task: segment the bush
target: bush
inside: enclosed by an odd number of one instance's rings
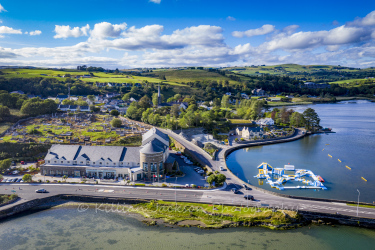
[[[242,138],[239,140],[244,141],[244,138]]]
[[[197,185],[194,184],[190,187],[194,188],[197,188]]]
[[[135,186],[147,186],[144,184],[136,183]]]
[[[116,118],[112,120],[111,123],[112,127],[118,127],[116,128],[121,127],[122,123],[122,121],[120,119]]]
[[[46,183],[50,183],[49,179],[48,181],[47,179]]]
[[[110,115],[118,117],[117,116],[119,115],[119,111],[117,110],[112,110],[110,113]]]
[[[168,185],[164,183],[160,186],[165,187],[169,186]]]

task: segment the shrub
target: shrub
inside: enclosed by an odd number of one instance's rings
[[[244,138],[242,138],[239,140],[244,141]]]
[[[167,187],[167,184],[164,183],[160,186],[164,187]]]
[[[147,186],[144,184],[136,183],[135,186]]]
[[[197,185],[194,184],[190,187],[194,188],[197,188]]]
[[[49,179],[48,181],[47,179],[46,183],[50,183]]]

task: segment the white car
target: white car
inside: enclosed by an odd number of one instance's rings
[[[204,170],[200,170],[196,172],[199,174],[203,174],[204,172]]]
[[[220,171],[224,171],[225,170],[221,165],[220,167]]]

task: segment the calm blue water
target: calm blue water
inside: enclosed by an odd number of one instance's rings
[[[372,203],[375,199],[375,104],[367,101],[356,101],[355,103],[349,102],[342,102],[335,104],[324,104],[290,107],[297,111],[301,112],[309,107],[315,109],[321,119],[321,126],[333,128],[334,134],[324,134],[309,136],[297,141],[260,147],[247,148],[235,151],[227,157],[227,166],[242,179],[265,189],[292,195],[315,197],[321,197],[335,199],[356,201],[358,197],[357,188],[360,192],[360,201]],[[253,178],[258,172],[256,167],[263,162],[267,162],[274,167],[282,167],[286,164],[291,164],[298,168],[308,169],[321,176],[325,179],[325,186],[329,189],[324,191],[304,190],[288,190],[280,191],[273,189],[267,184],[260,185],[257,179]],[[363,181],[361,177],[366,178],[367,182]],[[348,170],[346,165],[353,169]],[[328,154],[332,155],[331,159]],[[342,160],[341,164],[338,159]]]
[[[170,228],[163,225],[157,226],[147,226],[136,219],[122,214],[101,212],[96,213],[94,209],[90,209],[84,212],[79,212],[73,208],[57,208],[18,217],[0,223],[0,249],[115,249],[253,249],[355,249],[373,249],[375,242],[375,230],[340,226],[336,227],[326,226],[316,226],[306,227],[290,230],[277,231],[260,228],[233,228],[213,230],[207,230],[196,228]]]

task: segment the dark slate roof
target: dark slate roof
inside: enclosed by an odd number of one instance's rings
[[[111,146],[88,146],[68,145],[64,145],[54,144],[51,148],[45,158],[45,160],[63,159],[70,160],[75,160],[81,156],[90,161],[94,162],[100,160],[108,160],[114,162],[124,161],[125,162],[139,162],[139,153],[140,147],[133,147]]]
[[[70,104],[69,109],[77,109],[78,107],[78,105],[71,105]]]
[[[80,109],[89,109],[89,106],[80,106]]]
[[[156,140],[154,140],[148,143],[144,146],[143,147],[140,151],[141,153],[146,154],[153,154],[157,153],[164,152],[164,149],[158,145],[156,144],[159,144],[154,141]]]
[[[65,108],[68,109],[69,107],[69,105],[59,105],[58,108],[61,109]]]
[[[142,136],[142,144],[144,144],[148,143],[148,139],[153,135],[155,134],[159,136],[163,139],[167,141],[168,143],[169,141],[169,136],[166,134],[165,134],[159,130],[154,127],[152,128],[144,134]]]

